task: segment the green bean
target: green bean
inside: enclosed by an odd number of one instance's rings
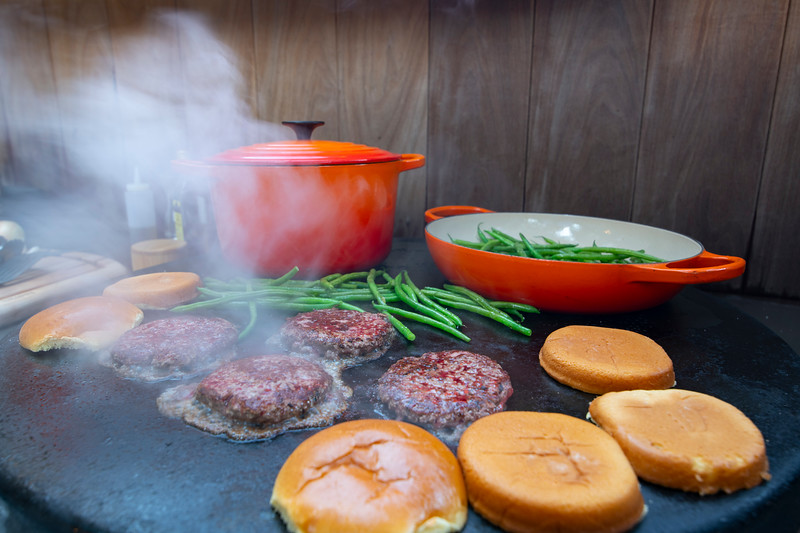
[[[525,327],[513,320],[510,316],[503,312],[493,311],[482,306],[474,304],[469,304],[458,302],[452,302],[452,306],[460,309],[467,310],[494,320],[526,336],[530,336],[532,332],[529,328]]]
[[[465,287],[448,284],[443,284],[444,288],[449,291],[465,296],[480,306],[490,311],[496,311],[486,299],[477,293]]]
[[[202,308],[213,307],[221,304],[239,299],[242,299],[242,293],[237,293],[235,294],[225,295],[209,300],[204,300],[179,306],[172,308],[172,311],[182,312],[191,311]],[[253,291],[252,296],[257,292],[261,293],[263,291]]]
[[[482,230],[481,225],[482,224],[478,224],[477,231],[478,236],[480,241],[483,243],[489,242],[490,238],[486,236],[486,233]]]
[[[471,339],[459,330],[446,323],[442,323],[427,316],[400,308],[381,304],[373,304],[373,307],[379,310],[388,312],[391,314],[397,315],[438,328],[466,342],[470,342]]]
[[[464,324],[458,316],[428,297],[426,294],[415,285],[406,271],[404,271],[404,282],[417,297],[420,302],[434,309],[446,317],[447,317],[452,326],[460,327]]]
[[[502,244],[500,240],[495,239],[491,239],[482,244],[479,248],[480,250],[485,251],[492,251],[499,247]]]
[[[422,314],[426,315],[432,319],[450,326],[456,326],[450,320],[448,316],[446,316],[435,309],[424,305],[410,296],[409,293],[414,293],[410,288],[403,284],[400,278],[402,274],[398,274],[395,280],[395,291],[400,300],[409,307]]]
[[[520,234],[520,238],[527,249],[533,257],[541,259],[542,257],[541,253],[537,249],[521,232]]]
[[[524,318],[519,311],[534,312],[540,312],[535,307],[520,303],[499,301],[490,301],[464,287],[444,285],[452,290],[445,291],[436,289],[426,288],[427,292],[443,305],[473,312],[493,319],[515,330],[528,336],[531,334],[531,330],[515,321],[513,316],[501,308],[505,308],[519,319]]]
[[[334,280],[330,281],[331,285],[335,286],[350,280],[357,278],[364,278],[369,274],[366,272],[352,272],[346,274],[340,275],[336,278]]]
[[[541,310],[531,305],[522,303],[505,301],[489,301],[490,305],[498,309],[504,309],[513,310],[530,313],[534,313],[539,314]]]
[[[280,285],[293,278],[299,271],[299,267],[295,266],[287,272],[285,274],[274,280],[269,284],[273,285]]]
[[[381,304],[385,304],[386,303],[385,299],[379,290],[375,281],[376,272],[375,269],[371,269],[367,277],[367,282],[370,290],[374,296],[376,301]]]
[[[530,306],[503,302],[490,302],[472,290],[448,284],[441,288],[418,288],[405,269],[394,277],[384,270],[373,268],[367,272],[335,273],[316,280],[293,280],[299,269],[294,268],[277,279],[262,278],[250,279],[237,278],[226,281],[213,278],[206,278],[195,301],[173,308],[172,311],[181,312],[218,307],[247,308],[249,317],[239,336],[240,340],[250,334],[257,324],[259,308],[302,312],[336,307],[364,312],[363,309],[349,302],[371,302],[374,309],[384,314],[396,330],[409,341],[414,341],[417,337],[400,319],[406,318],[434,327],[469,343],[469,337],[459,330],[464,322],[451,309],[468,310],[510,324],[515,324],[523,319],[522,312],[539,311]],[[486,238],[503,248],[508,247],[487,233]],[[525,333],[527,329],[517,325],[514,330]]]
[[[395,291],[397,292],[398,289],[405,294],[407,298],[414,302],[415,304],[419,304],[419,299],[417,295],[410,286],[406,284],[402,278],[404,270],[395,277]]]
[[[429,296],[440,295],[438,296],[450,297],[461,300],[465,302],[470,302],[471,300],[465,296],[443,289],[439,288],[430,287],[426,287],[421,291],[425,294]]]
[[[495,228],[490,229],[492,230],[487,230],[487,233],[504,244],[513,247],[516,243],[518,241],[511,236]]]
[[[628,257],[634,257],[649,262],[664,262],[664,260],[641,251],[610,247],[590,246],[592,247],[585,247],[580,249],[583,251],[605,253]]]
[[[336,303],[324,304],[307,304],[295,302],[284,302],[273,306],[276,309],[287,310],[301,312],[312,311],[331,308],[336,307]]]
[[[392,314],[383,310],[382,313],[398,331],[402,335],[410,342],[412,342],[416,339],[416,335],[404,324]]]
[[[604,263],[649,263],[664,262],[664,260],[647,253],[642,250],[634,250],[622,248],[597,246],[596,241],[590,246],[581,247],[574,243],[560,243],[544,236],[540,236],[544,244],[532,243],[524,234],[520,233],[518,239],[496,228],[484,229],[478,224],[478,242],[450,237],[451,241],[455,244],[469,248],[522,257],[532,257],[538,259],[544,259],[579,262]]]
[[[240,340],[244,338],[248,335],[255,325],[257,318],[258,313],[257,308],[255,301],[251,300],[248,303],[248,308],[250,316],[248,323],[244,329],[239,333],[238,338]],[[250,283],[246,283],[248,290],[252,290],[252,287]]]

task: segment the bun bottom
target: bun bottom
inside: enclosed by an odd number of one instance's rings
[[[594,394],[633,389],[667,389],[675,385],[675,375],[672,361],[663,348],[650,338],[630,330],[593,326],[571,325],[552,332],[546,339],[540,350],[539,359],[542,367],[553,379],[578,390]]]
[[[620,532],[630,529],[642,519],[645,508],[637,477],[618,444],[606,433],[587,421],[557,413],[525,412],[510,411],[490,415],[474,422],[462,435],[458,448],[458,456],[464,472],[469,502],[475,510],[490,522],[509,532]]]
[[[157,272],[125,278],[105,288],[103,292],[103,296],[111,296],[123,299],[143,309],[151,309],[155,310],[168,309],[190,301],[198,296],[198,288],[201,284],[201,279],[197,274],[189,272]]]
[[[386,420],[365,419],[340,423],[318,432],[299,445],[288,458],[277,475],[270,502],[292,532],[320,531],[343,532],[450,532],[462,529],[467,520],[467,499],[462,473],[456,457],[444,444],[427,431],[408,423]]]
[[[89,296],[65,301],[47,308],[34,315],[25,322],[19,331],[19,342],[22,347],[35,352],[56,349],[86,349],[95,351],[109,347],[125,332],[139,325],[143,318],[143,313],[139,308],[128,302],[120,299],[102,296]]]
[[[707,495],[721,491],[729,493],[742,489],[751,488],[770,478],[764,440],[760,431],[747,416],[732,405],[712,396],[686,390],[673,389],[660,391],[637,390],[604,394],[592,401],[589,408],[589,417],[617,440],[639,476],[644,480],[663,486]]]

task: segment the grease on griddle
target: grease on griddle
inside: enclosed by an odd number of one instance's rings
[[[181,419],[188,424],[213,435],[220,435],[237,442],[250,442],[269,439],[287,431],[327,426],[346,411],[352,390],[343,383],[336,367],[325,361],[313,361],[294,356],[268,355],[242,359],[227,364],[198,383],[177,386],[164,391],[157,400],[159,411],[166,416]],[[224,402],[209,401],[201,389],[221,376],[227,381],[225,395],[230,392],[234,397]],[[324,385],[316,377],[312,380],[306,379],[311,364],[330,378]],[[296,396],[298,387],[303,388],[303,382],[320,390],[303,391],[300,397]],[[253,412],[251,398],[260,397],[260,413]],[[298,410],[295,405],[306,401],[309,405]],[[242,409],[247,403],[250,407]]]
[[[147,382],[190,377],[212,370],[236,356],[238,331],[232,323],[222,318],[186,315],[168,317],[144,323],[124,333],[110,349],[107,357],[101,362],[111,367],[122,377]]]

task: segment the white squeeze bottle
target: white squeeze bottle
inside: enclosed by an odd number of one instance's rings
[[[141,180],[138,167],[134,171],[134,182],[126,184],[125,201],[129,231],[132,243],[153,239],[157,238],[156,215],[153,193],[149,185]]]

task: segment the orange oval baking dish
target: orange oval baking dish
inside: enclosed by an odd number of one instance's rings
[[[708,252],[697,240],[671,231],[641,224],[594,217],[561,214],[496,212],[472,206],[442,206],[426,210],[425,239],[435,264],[450,282],[467,287],[489,298],[522,302],[535,306],[544,311],[593,314],[630,312],[650,308],[668,301],[687,285],[724,281],[740,276],[745,270],[745,259]],[[478,240],[477,231],[479,226],[484,229],[496,228],[510,235],[517,236],[521,233],[530,239],[545,237],[567,244],[608,246],[644,251],[665,260],[659,263],[631,264],[584,263],[513,256],[470,248],[453,243],[451,239]]]

